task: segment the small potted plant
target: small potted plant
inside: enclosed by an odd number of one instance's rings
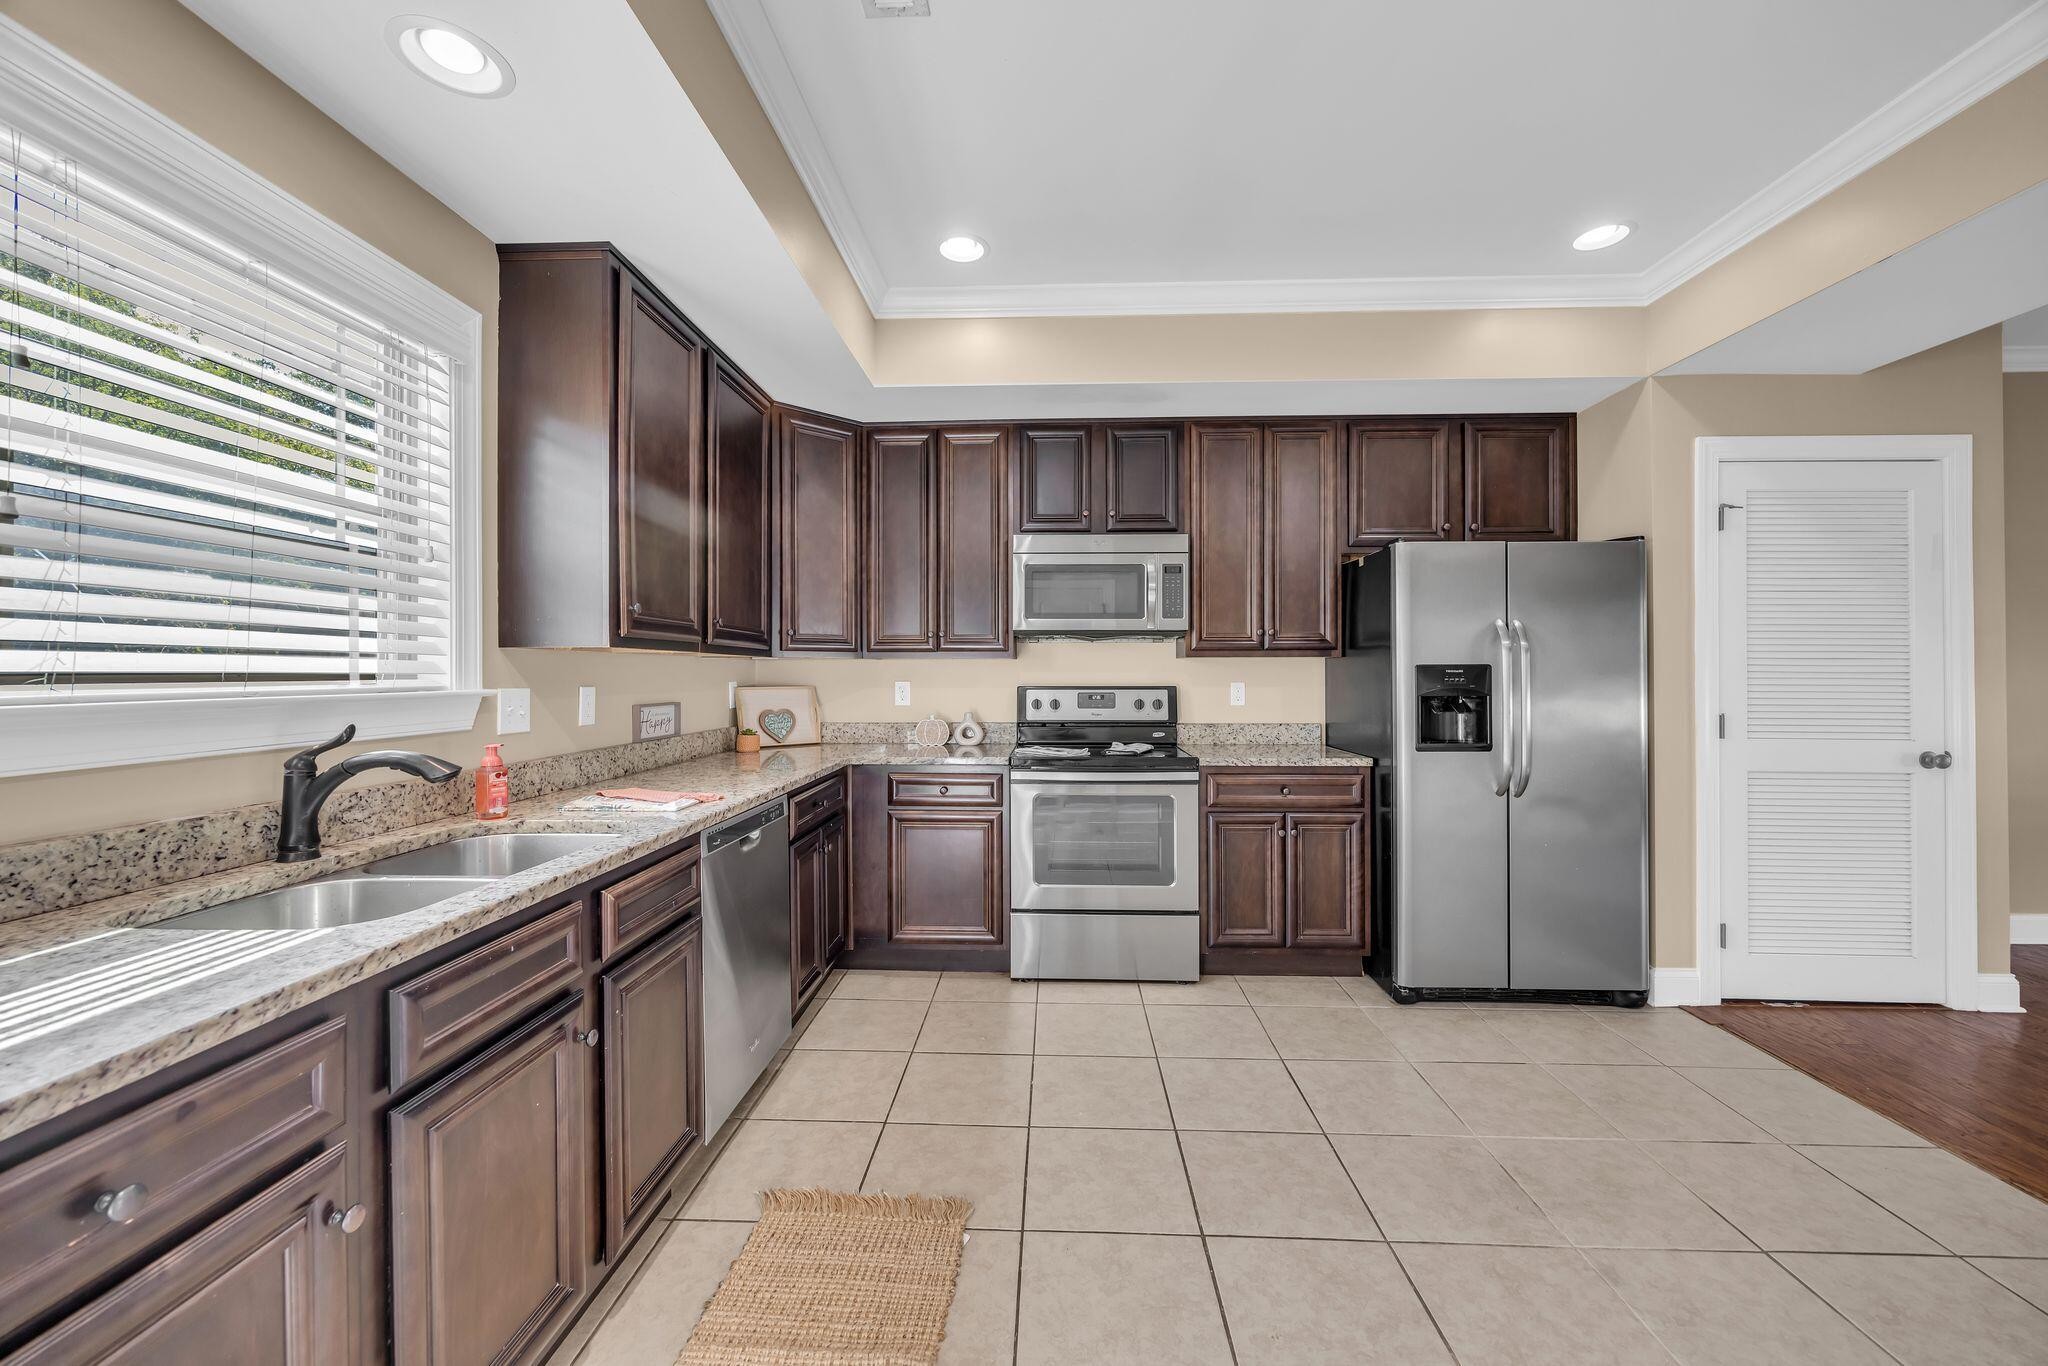
[[[736,743],[736,751],[742,753],[757,753],[760,748],[760,738],[758,732],[752,728],[741,728],[738,732]]]

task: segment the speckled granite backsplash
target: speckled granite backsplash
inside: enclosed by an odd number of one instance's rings
[[[277,836],[278,806],[271,802],[138,825],[0,847],[0,923],[268,860]],[[516,801],[677,763],[734,748],[735,730],[723,727],[663,739],[519,760],[509,764],[511,796]],[[323,810],[321,825],[324,841],[337,844],[466,813],[474,798],[474,772],[466,769],[456,780],[438,786],[406,778],[393,783],[353,782],[339,789]]]

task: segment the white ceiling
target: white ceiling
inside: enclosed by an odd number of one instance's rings
[[[1436,5],[1379,0],[1011,0],[933,0],[930,18],[868,20],[858,0],[709,0],[878,314],[1189,311],[1645,301],[2048,54],[2048,7],[2017,0],[1723,0],[1711,4],[1629,0],[1468,0]],[[1600,253],[1575,253],[1568,244],[1583,228],[1618,219],[1639,224],[1626,243]],[[934,251],[940,238],[964,231],[991,243],[981,263],[951,264]]]

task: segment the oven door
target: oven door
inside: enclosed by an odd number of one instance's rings
[[[1053,554],[1020,551],[1013,555],[1013,630],[1025,632],[1083,634],[1161,629],[1159,554],[1105,551],[1082,554]]]
[[[1013,909],[1195,913],[1199,908],[1198,779],[1194,773],[1037,773],[1012,771],[1010,801],[1011,904]]]

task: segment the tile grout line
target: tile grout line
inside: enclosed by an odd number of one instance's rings
[[[1849,1325],[1882,1354],[1903,1366],[1911,1366],[1877,1340],[1830,1300],[1817,1288],[1801,1277],[1796,1269],[1784,1263],[1779,1254],[1767,1250],[1763,1253],[1770,1261],[1810,1294]]]
[[[1189,1172],[1178,1120],[1174,1114],[1148,1012],[1142,1001],[1142,989],[1140,1011],[1145,1025],[1154,1063],[1167,1104],[1176,1153],[1181,1163],[1183,1176],[1212,1293],[1230,1361],[1236,1366],[1238,1359],[1229,1320],[1229,1314],[1221,1294],[1220,1285],[1209,1246],[1209,1239]],[[1265,1033],[1254,1011],[1254,1020]]]

